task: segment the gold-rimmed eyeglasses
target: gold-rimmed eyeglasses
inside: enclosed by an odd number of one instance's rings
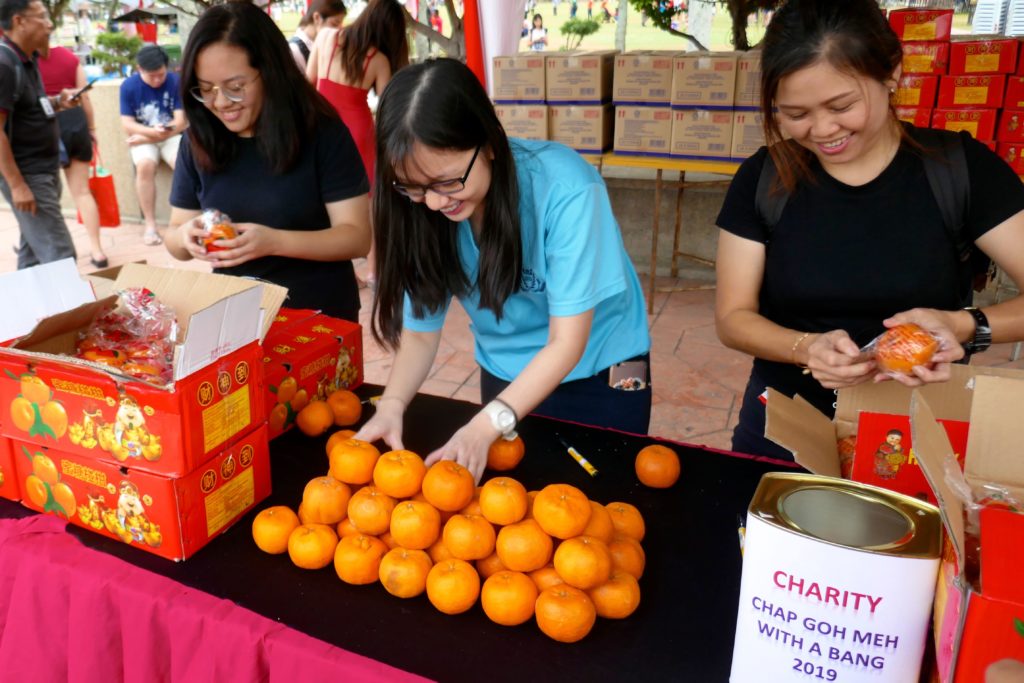
[[[229,101],[235,103],[240,103],[245,99],[246,93],[246,89],[256,81],[260,77],[258,73],[256,76],[247,82],[235,82],[220,86],[214,85],[202,85],[194,86],[189,89],[189,93],[197,100],[207,106],[211,106],[216,102],[217,93],[221,94]]]

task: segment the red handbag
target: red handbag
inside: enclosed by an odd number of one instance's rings
[[[102,164],[98,148],[94,148],[93,158],[90,163],[89,179],[88,183],[90,191],[93,196],[98,208],[100,227],[112,228],[120,226],[120,217],[119,206],[113,176]],[[83,223],[79,212],[78,222]]]

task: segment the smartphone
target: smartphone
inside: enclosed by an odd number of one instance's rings
[[[95,81],[90,81],[92,82],[87,83],[84,87],[77,91],[69,98],[73,101],[78,100],[82,95],[93,87]]]
[[[639,391],[647,388],[648,366],[647,361],[643,360],[624,361],[609,368],[609,386],[614,389],[626,391]]]

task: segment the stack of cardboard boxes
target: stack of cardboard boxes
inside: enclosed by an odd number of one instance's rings
[[[143,286],[175,312],[181,332],[173,349],[173,382],[163,386],[129,378],[111,367],[73,357],[78,336],[101,310],[116,304],[116,295],[93,300],[91,290],[72,304],[57,300],[48,305],[53,313],[0,347],[0,403],[8,407],[0,418],[0,493],[34,509],[61,515],[73,523],[176,561],[190,556],[271,492],[261,340],[287,291],[282,288],[233,277],[128,264],[121,269],[109,292]],[[74,263],[68,261],[70,272],[62,274],[51,267],[43,279],[47,289],[33,290],[27,270],[7,275],[25,298],[50,297],[76,288]]]
[[[494,58],[494,81],[492,94],[498,116],[509,135],[532,139],[548,139],[560,142],[584,154],[601,154],[612,146],[612,118],[611,97],[614,50],[564,53],[536,53]]]
[[[975,36],[951,37],[953,10],[925,9],[904,9],[890,12],[890,23],[903,43],[902,74],[896,94],[897,116],[917,126],[966,131],[998,153],[1019,175],[1024,176],[1024,63],[1020,56],[1019,42],[1016,38]]]

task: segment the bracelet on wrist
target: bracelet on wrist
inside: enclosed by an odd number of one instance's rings
[[[800,346],[812,333],[810,332],[804,332],[796,339],[791,348],[791,359],[792,363],[803,369],[807,367],[807,366],[798,362],[797,357],[797,352]]]
[[[384,395],[379,397],[374,401],[374,406],[384,401],[388,400],[397,401],[402,404],[403,409],[407,407],[407,402],[403,399],[397,396]]]

